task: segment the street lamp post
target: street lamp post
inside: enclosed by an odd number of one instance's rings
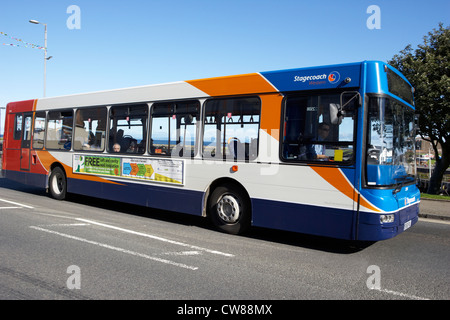
[[[47,60],[48,60],[53,57],[51,57],[47,58],[47,24],[39,22],[40,21],[34,20],[29,20],[30,23],[36,24],[40,24],[44,25],[44,95],[43,95],[45,98],[46,94],[46,66]]]

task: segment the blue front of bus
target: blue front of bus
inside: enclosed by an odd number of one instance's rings
[[[413,93],[411,85],[398,71],[381,62],[367,62],[365,66],[366,79],[376,79],[372,81],[367,80],[365,94],[364,112],[365,132],[363,144],[364,161],[362,168],[360,196],[373,205],[377,210],[366,210],[361,205],[358,214],[358,225],[356,237],[359,240],[381,240],[391,238],[408,229],[418,221],[420,193],[416,185],[415,141],[416,132]]]

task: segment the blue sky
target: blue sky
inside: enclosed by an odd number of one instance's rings
[[[409,44],[415,47],[422,42],[424,36],[441,22],[448,27],[450,20],[450,0],[411,1],[401,0],[331,0],[312,1],[292,0],[107,0],[3,0],[0,7],[0,31],[29,43],[44,45],[44,26],[28,23],[31,18],[48,24],[48,55],[53,57],[47,64],[47,97],[200,78],[367,60],[388,60]],[[0,108],[9,102],[43,97],[43,50],[8,46],[2,44],[24,44],[0,34]],[[366,10],[371,4],[380,7],[380,29],[369,29],[365,22],[372,16]],[[78,5],[80,29],[68,29],[67,20],[72,21],[73,13],[66,10],[72,5]],[[4,110],[0,110],[1,116],[0,132],[3,132]]]

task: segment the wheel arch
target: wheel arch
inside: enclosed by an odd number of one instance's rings
[[[52,171],[57,167],[61,168],[63,171],[66,177],[67,180],[67,173],[63,165],[59,162],[55,162],[51,164],[50,169],[48,173],[48,177],[50,177]]]
[[[207,207],[208,201],[212,192],[219,186],[226,184],[232,185],[235,188],[241,191],[248,201],[250,215],[253,216],[252,205],[251,199],[249,194],[245,187],[238,181],[234,179],[227,177],[223,177],[215,180],[209,185],[205,191],[203,197],[202,210],[202,214],[203,218],[208,216]]]

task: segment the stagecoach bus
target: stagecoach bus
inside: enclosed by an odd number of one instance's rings
[[[376,241],[393,237],[417,223],[420,197],[416,182],[415,151],[415,126],[413,90],[406,77],[385,63],[378,61],[365,61],[356,63],[292,69],[203,79],[8,103],[6,112],[3,169],[5,177],[25,184],[46,188],[55,199],[63,200],[69,192],[83,195],[207,217],[222,231],[234,234],[243,233],[250,225],[344,239]]]

